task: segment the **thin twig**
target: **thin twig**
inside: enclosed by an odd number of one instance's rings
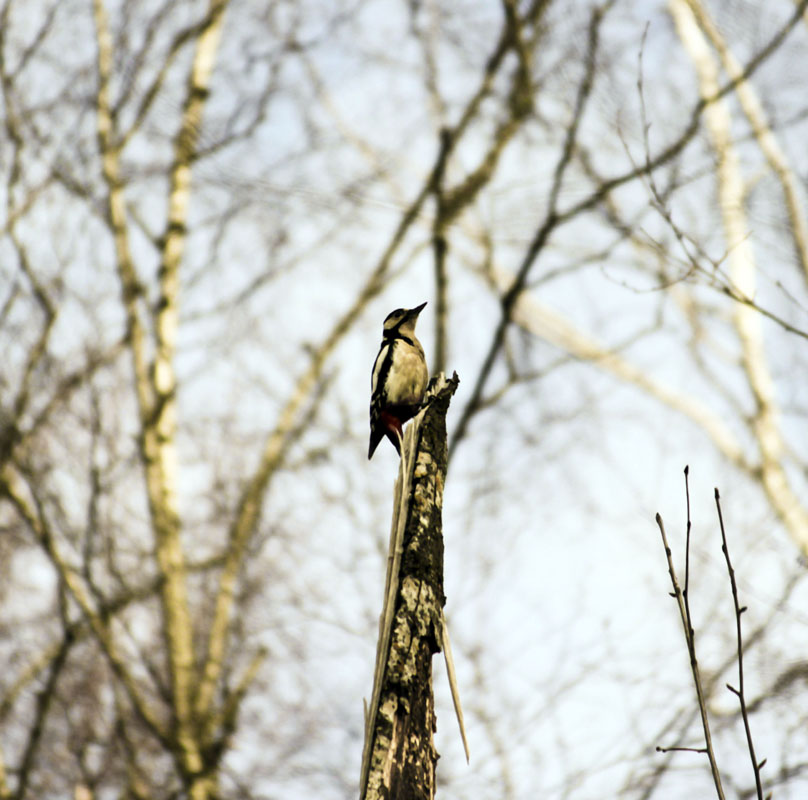
[[[684,471],[686,495],[687,520],[686,525],[686,543],[685,566],[685,583],[683,595],[687,619],[688,628],[692,639],[694,635],[690,611],[689,600],[689,574],[691,531],[690,494],[689,493],[689,465],[686,465]]]
[[[436,309],[435,314],[435,352],[432,368],[435,373],[443,372],[445,368],[447,327],[447,302],[448,282],[446,266],[448,247],[446,233],[447,217],[445,204],[444,177],[446,162],[445,158],[440,161],[440,171],[436,174],[434,189],[436,211],[433,224],[432,239],[434,253]],[[449,150],[451,132],[444,128],[441,132],[441,147],[445,150]]]
[[[668,564],[669,572],[674,591],[672,595],[677,601],[686,639],[692,672],[698,700],[705,740],[705,751],[708,757],[716,791],[720,800],[725,800],[719,772],[713,749],[706,707],[706,703],[696,656],[694,632],[690,625],[688,614],[673,564],[671,553],[666,536],[662,516],[657,512],[656,519],[662,538]]]
[[[716,487],[714,492],[722,539],[722,551],[726,561],[732,592],[736,622],[738,676],[738,689],[727,683],[727,688],[738,697],[746,735],[749,752],[754,772],[758,800],[763,800],[760,770],[765,763],[765,759],[758,764],[755,752],[744,694],[743,649],[741,615],[747,610],[746,606],[740,607],[734,570],[731,563],[726,537],[720,501],[719,491]]]
[[[705,754],[708,752],[706,748],[696,748],[675,746],[671,747],[664,747],[658,746],[654,749],[659,753],[680,752],[691,752],[701,754]]]

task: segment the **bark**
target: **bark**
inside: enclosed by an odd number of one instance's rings
[[[448,382],[441,374],[428,407],[415,418],[405,434],[391,536],[385,605],[381,621],[373,695],[367,719],[360,794],[365,800],[434,798],[436,785],[435,770],[438,757],[432,736],[436,728],[432,682],[431,660],[442,642],[443,578],[442,499],[448,457],[445,417],[453,394],[459,382],[456,375]]]

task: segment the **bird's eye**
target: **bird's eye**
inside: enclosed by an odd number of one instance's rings
[[[396,309],[387,316],[384,322],[392,321],[396,321],[402,318],[405,314],[405,309]]]

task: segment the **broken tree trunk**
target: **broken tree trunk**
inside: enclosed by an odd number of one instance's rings
[[[435,794],[435,769],[438,757],[433,738],[435,719],[431,664],[432,655],[448,645],[444,619],[442,512],[443,485],[447,466],[446,413],[459,381],[455,373],[450,381],[441,373],[427,390],[427,405],[413,420],[405,432],[395,498],[383,612],[381,616],[372,699],[366,714],[360,797],[364,800],[431,800]],[[462,717],[454,688],[453,697],[462,729]],[[447,658],[453,684],[453,667]]]

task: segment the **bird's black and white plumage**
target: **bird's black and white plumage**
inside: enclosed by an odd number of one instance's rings
[[[397,309],[389,314],[384,322],[382,342],[372,370],[370,413],[370,438],[368,456],[370,460],[382,437],[386,435],[400,454],[400,444],[403,424],[419,412],[428,381],[428,371],[423,348],[415,335],[415,326],[419,314],[426,303],[411,309]]]

